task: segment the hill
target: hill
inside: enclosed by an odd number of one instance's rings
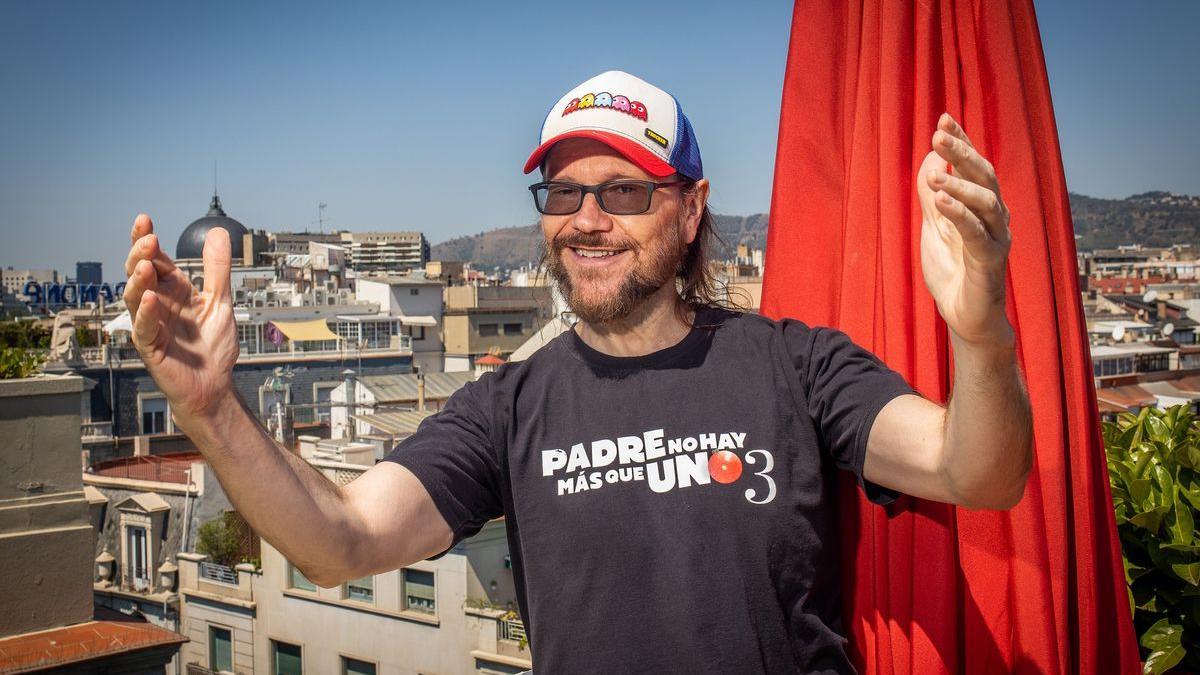
[[[1183,243],[1200,244],[1200,198],[1158,191],[1143,193],[1119,200],[1095,198],[1073,193],[1069,196],[1078,249],[1082,251],[1134,243],[1152,247]],[[455,238],[432,247],[432,259],[473,261],[479,268],[514,268],[537,261],[542,236],[537,224],[495,229],[475,235]],[[754,248],[766,248],[767,214],[760,213],[747,216],[715,215],[716,228],[723,242],[713,253],[713,259],[731,258],[738,243],[745,243]]]

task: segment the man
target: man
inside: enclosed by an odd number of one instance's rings
[[[1005,315],[1005,271],[1010,235],[994,172],[948,114],[940,119],[916,189],[923,209],[922,261],[926,283],[951,331],[955,362],[955,392],[947,409],[922,398],[897,374],[838,331],[720,309],[704,248],[713,231],[699,149],[690,123],[671,95],[627,73],[608,71],[575,87],[551,108],[525,172],[540,168],[544,179],[531,187],[545,237],[547,268],[581,322],[522,363],[508,365],[466,386],[412,436],[354,482],[340,489],[272,440],[234,395],[229,376],[238,352],[229,288],[230,244],[220,228],[209,233],[204,250],[205,289],[197,294],[158,246],[146,215],[135,220],[126,300],[135,322],[134,340],[156,382],[169,398],[178,424],[196,442],[247,521],[311,580],[327,587],[440,554],[504,514],[519,600],[537,672],[852,673],[838,619],[838,570],[828,468],[852,470],[872,501],[887,503],[899,493],[977,508],[1009,508],[1019,501],[1032,460],[1030,411],[1014,357],[1014,335]]]

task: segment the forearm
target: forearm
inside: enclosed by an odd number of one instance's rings
[[[1029,401],[1015,357],[1015,344],[1009,328],[1009,339],[993,345],[972,344],[961,339],[951,331],[955,373],[953,389],[946,413],[939,470],[946,485],[957,503],[974,508],[1011,508],[1020,500],[1032,462],[1032,419]]]
[[[216,474],[231,503],[257,533],[269,542],[315,583],[337,584],[343,574],[352,553],[350,546],[354,540],[352,523],[340,489],[306,461],[284,448],[268,433],[234,393],[230,391],[203,417],[176,416],[176,423],[194,442]]]

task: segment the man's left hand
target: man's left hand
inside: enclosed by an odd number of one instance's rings
[[[922,162],[917,181],[917,190],[922,212],[921,254],[924,279],[941,315],[952,332],[966,342],[986,346],[1001,346],[1011,344],[1013,333],[1005,312],[1007,258],[1011,245],[1008,210],[1001,198],[998,182],[992,164],[978,153],[962,128],[949,114],[944,113],[931,140],[932,150]]]

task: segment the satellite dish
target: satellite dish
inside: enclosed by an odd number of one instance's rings
[[[1173,323],[1169,322],[1162,327],[1162,334],[1165,336],[1169,336],[1173,333],[1175,328]]]
[[[1151,289],[1146,291],[1144,295],[1142,296],[1142,300],[1147,303],[1154,302],[1157,298],[1157,290]]]
[[[1126,331],[1124,325],[1118,325],[1113,328],[1111,335],[1115,341],[1120,342],[1124,338]]]

